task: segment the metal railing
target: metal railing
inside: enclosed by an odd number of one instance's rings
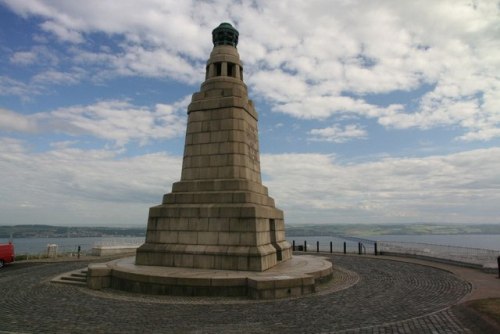
[[[311,236],[310,240],[301,239],[297,240],[292,240],[292,247],[293,251],[313,252],[321,252],[351,254],[394,255],[416,257],[431,260],[491,270],[497,268],[500,272],[500,264],[497,262],[500,257],[500,251],[483,249],[423,243],[403,242],[394,241],[388,242],[381,242],[353,237],[348,237],[340,236],[338,237],[332,237],[332,241],[328,242],[323,237],[321,242],[316,240]]]
[[[485,268],[497,268],[497,260],[500,255],[500,251],[490,250],[485,249],[443,245],[430,244],[426,243],[398,242],[393,241],[389,242],[377,242],[378,249],[381,254],[409,255],[418,257],[422,257],[441,260]]]
[[[374,242],[367,244],[350,240],[346,240],[335,238],[335,241],[331,241],[327,242],[323,241],[314,241],[310,242],[306,240],[292,240],[292,251],[315,252],[343,253],[346,254],[374,254]]]

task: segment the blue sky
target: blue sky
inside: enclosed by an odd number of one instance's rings
[[[491,1],[176,1],[77,1],[0,0],[0,224],[27,224],[139,226],[145,223],[149,206],[156,205],[180,175],[187,106],[204,79],[204,66],[211,50],[211,32],[220,22],[231,22],[240,32],[238,49],[245,68],[245,81],[260,117],[259,124],[263,181],[291,224],[328,223],[500,223],[500,47],[499,2]]]

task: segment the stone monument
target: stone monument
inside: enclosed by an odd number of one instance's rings
[[[292,257],[291,245],[285,240],[283,212],[275,207],[274,201],[261,181],[257,122],[258,117],[243,80],[243,67],[237,51],[238,31],[226,22],[212,31],[214,47],[206,66],[206,77],[199,92],[195,93],[189,106],[181,180],[173,184],[172,192],[164,195],[162,204],[150,209],[145,243],[137,249],[136,256],[115,260],[107,263],[89,264],[86,285],[92,289],[108,288],[142,293],[193,296],[246,296],[256,299],[270,299],[306,295],[314,292],[317,284],[331,278],[333,271],[332,263],[320,257],[304,255]]]
[[[237,49],[239,32],[228,23],[223,23],[212,31],[214,47],[206,66],[206,77],[199,92],[193,94],[189,108],[181,180],[173,184],[172,192],[165,195],[161,205],[150,208],[145,244],[137,250],[136,265],[255,271],[264,271],[291,258],[291,246],[285,239],[283,212],[275,207],[274,200],[268,196],[268,191],[261,181],[258,133],[258,115],[252,102],[248,97],[247,88],[243,80],[243,68]]]

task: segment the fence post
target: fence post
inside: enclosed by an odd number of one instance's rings
[[[374,244],[374,253],[377,257],[378,253],[378,246],[376,241]]]
[[[307,252],[307,243],[305,239],[304,242],[304,252]]]
[[[498,278],[500,278],[500,257],[499,255],[497,259],[498,269]]]
[[[317,241],[317,252],[319,252],[319,241]]]
[[[293,240],[292,243],[292,250],[295,251],[295,240]]]
[[[343,247],[343,253],[346,254],[346,243],[344,240]]]
[[[333,242],[330,242],[330,253],[333,253]]]
[[[361,255],[362,255],[362,247],[360,242],[358,242],[358,254]]]

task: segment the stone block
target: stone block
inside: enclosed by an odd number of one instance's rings
[[[219,108],[221,109],[211,111],[211,119],[214,120],[223,120],[228,118],[232,118],[231,109],[229,108]]]
[[[160,265],[164,266],[171,267],[175,265],[174,260],[174,254],[170,253],[166,253],[164,254],[158,254],[157,253],[156,258],[158,258],[151,263],[155,263],[155,265]]]
[[[236,256],[220,256],[218,260],[219,261],[220,269],[227,270],[238,270],[238,257]]]
[[[243,245],[253,246],[257,245],[257,240],[256,233],[254,232],[239,232],[240,234],[240,244]]]
[[[198,236],[197,241],[198,239],[198,244],[203,245],[217,245],[218,243],[218,232],[204,232],[200,231],[199,233],[198,231]]]
[[[217,155],[211,155],[210,157],[209,166],[216,167],[224,166],[228,165],[228,155],[225,155],[219,154]]]
[[[208,231],[208,218],[189,218],[188,223],[188,229],[192,231]]]
[[[250,288],[258,290],[265,290],[274,289],[274,280],[267,277],[253,277],[248,279],[248,283],[247,283]]]
[[[193,231],[179,231],[178,234],[178,242],[181,244],[197,244],[198,240],[198,233]]]
[[[282,229],[282,231],[277,231],[273,232],[275,233],[275,237],[277,241],[285,240],[285,233]]]
[[[177,243],[178,241],[178,232],[176,231],[157,231],[156,235],[158,236],[158,241],[157,239],[156,243],[168,243],[166,244],[173,243]]]
[[[159,206],[155,206],[150,208],[149,211],[149,218],[152,218],[161,217],[161,210],[162,206],[160,204]]]
[[[219,143],[219,148],[218,150],[220,154],[242,154],[241,149],[238,142],[225,142],[223,143]]]
[[[211,120],[203,122],[202,125],[202,131],[221,131],[220,120],[212,120],[211,118]]]
[[[217,232],[224,231],[230,231],[230,228],[229,219],[224,217],[220,217],[218,218],[209,218],[209,226],[208,230],[211,231]]]
[[[291,288],[285,288],[281,289],[275,289],[274,292],[274,298],[277,299],[286,298],[291,296]]]
[[[205,254],[227,254],[228,246],[216,245],[207,245],[205,248]]]
[[[98,277],[109,276],[111,273],[111,268],[105,263],[97,263],[95,264],[89,264],[88,269],[88,277]]]
[[[175,198],[173,194],[171,193],[163,195],[162,204],[171,204],[175,203]]]
[[[200,133],[195,133],[191,135],[192,137],[192,143],[196,145],[197,144],[205,144],[210,143],[210,139],[211,135],[210,132],[198,132]]]
[[[186,245],[184,252],[190,254],[206,254],[206,245],[195,244],[193,245]]]
[[[217,178],[218,174],[218,167],[207,167],[203,168],[197,168],[198,174],[197,173],[197,178],[202,179],[213,179]]]
[[[229,132],[228,140],[230,141],[237,142],[245,142],[246,136],[245,132],[241,130],[234,130]],[[238,122],[237,124],[239,124]]]
[[[258,232],[263,232],[268,231],[270,230],[269,219],[263,218],[257,218],[255,224],[257,233]]]
[[[220,208],[219,215],[220,217],[229,218],[236,218],[241,217],[243,216],[242,211],[247,208],[242,208],[238,206],[225,206]]]
[[[197,255],[195,256],[194,257],[193,266],[196,268],[207,269],[214,268],[214,255]]]
[[[229,232],[219,232],[218,242],[222,245],[238,245],[240,242],[240,234],[236,232],[233,233]]]
[[[189,230],[189,219],[187,218],[178,218],[176,219],[171,219],[170,222],[170,230],[177,231],[185,231]]]
[[[249,258],[249,266],[248,270],[255,271],[262,271],[266,269],[267,269],[266,267],[265,269],[262,263],[262,258],[260,257],[253,256]]]
[[[187,145],[194,144],[193,138],[193,134],[186,134],[185,140],[185,144]]]
[[[202,131],[202,122],[188,121],[186,133],[188,134],[200,132]]]
[[[270,233],[266,232],[257,232],[256,235],[256,244],[259,245],[265,245],[270,243],[271,242],[270,237]]]
[[[193,112],[189,113],[188,123],[194,122],[198,122],[210,120],[210,114],[209,112],[201,111],[196,111],[198,112]]]
[[[211,278],[211,286],[217,287],[218,286],[223,286],[227,287],[238,286],[246,287],[246,278],[244,277],[240,278],[236,277],[227,278],[221,277]]]
[[[229,222],[229,230],[232,232],[255,232],[256,230],[255,224],[255,220],[250,218],[245,219],[241,218],[231,218]]]
[[[192,218],[199,217],[200,215],[200,209],[196,207],[181,207],[180,209],[179,207],[179,212],[178,216],[185,218]]]
[[[242,246],[238,245],[239,246],[228,246],[227,249],[226,253],[227,255],[244,257],[246,258],[250,252],[250,247],[246,246]]]
[[[256,207],[252,206],[250,207],[242,207],[241,209],[241,213],[240,217],[245,218],[250,218],[257,217],[256,214]]]
[[[185,286],[200,286],[207,287],[211,285],[211,279],[209,278],[191,278],[187,277],[180,280],[179,280],[177,284]]]
[[[216,167],[217,169],[217,178],[224,179],[234,178],[238,176],[238,168],[233,166],[219,166],[221,167]]]
[[[183,168],[181,174],[181,178],[187,180],[194,179],[198,178],[197,171],[195,168]]]
[[[94,290],[99,290],[110,287],[111,275],[111,269],[105,264],[90,264],[88,268],[87,281],[87,287]]]
[[[210,133],[210,142],[213,143],[225,142],[229,140],[229,131],[225,131],[221,130],[222,131],[214,131]]]
[[[275,288],[278,289],[292,288],[293,287],[302,286],[302,277],[297,277],[289,276],[285,274],[286,275],[280,276],[275,276]]]
[[[147,230],[146,235],[146,239],[145,237],[146,242],[151,243],[155,243],[159,242],[159,234],[154,230]]]
[[[209,230],[210,228],[211,221],[210,218],[215,218],[220,217],[219,213],[220,209],[220,207],[212,204],[210,204],[200,207],[200,212],[199,217],[204,217],[209,218]]]

